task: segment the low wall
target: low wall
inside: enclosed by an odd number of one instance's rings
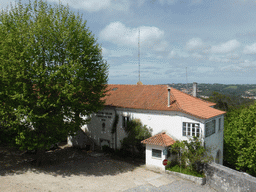
[[[166,171],[167,174],[171,174],[182,178],[185,179],[192,181],[199,185],[204,185],[206,183],[206,179],[205,178],[197,177],[185,174],[180,173],[167,170]]]
[[[256,178],[249,175],[245,173],[240,172],[221,165],[213,163],[206,165],[205,169],[206,179],[206,184],[211,185],[209,186],[220,192],[232,191],[233,192],[252,192],[256,191]]]

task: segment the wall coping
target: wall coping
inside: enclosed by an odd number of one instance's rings
[[[193,182],[194,182],[199,185],[203,185],[206,184],[206,180],[205,176],[204,178],[194,176],[181,173],[177,172],[173,172],[173,171],[166,170],[167,175],[168,174],[171,174],[182,178],[185,179],[189,180]]]
[[[210,164],[206,164],[206,170],[208,165],[208,167],[211,167],[218,168],[219,170],[224,171],[229,174],[232,175],[240,177],[242,176],[249,180],[253,182],[256,182],[256,177],[254,177],[250,175],[245,172],[241,172],[237,170],[235,170],[220,164],[216,164],[215,162],[211,162]]]

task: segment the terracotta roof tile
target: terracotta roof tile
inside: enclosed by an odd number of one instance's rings
[[[161,133],[156,135],[142,141],[141,142],[141,143],[146,144],[150,144],[155,145],[162,146],[166,147],[171,145],[175,143],[175,140],[174,140],[164,132]]]
[[[104,97],[105,105],[118,107],[123,108],[141,109],[150,110],[173,111],[178,111],[184,113],[189,114],[193,116],[205,119],[211,118],[225,113],[225,112],[210,107],[216,104],[214,103],[205,101],[182,92],[176,89],[171,88],[170,95],[170,102],[171,104],[168,108],[168,92],[167,88],[170,86],[164,85],[121,85],[109,84],[107,88],[109,90],[108,95]]]

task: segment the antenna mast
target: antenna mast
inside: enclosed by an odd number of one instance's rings
[[[188,92],[188,86],[187,73],[187,66],[186,69],[186,84],[187,94]]]
[[[138,66],[139,64],[138,69],[139,67],[138,71],[139,75],[138,73],[139,79],[139,83],[140,81],[140,29],[139,27],[138,40]]]

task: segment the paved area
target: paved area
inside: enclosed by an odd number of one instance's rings
[[[198,185],[190,181],[189,181],[182,179],[172,178],[168,178],[171,179],[167,182],[160,180],[154,180],[146,184],[137,186],[138,187],[127,189],[129,190],[125,190],[125,192],[142,192],[146,191],[155,192],[217,192],[205,184],[204,186]],[[161,177],[158,179],[162,179]]]
[[[46,162],[45,166],[38,168],[28,164],[29,163],[20,164],[20,166],[14,167],[10,167],[4,171],[0,166],[0,191],[3,192],[24,192],[30,191],[43,192],[62,192],[67,191],[78,192],[82,191],[95,192],[107,192],[124,191],[128,192],[147,191],[152,191],[195,192],[193,191],[199,192],[204,191],[215,192],[214,190],[205,185],[205,186],[198,185],[190,181],[185,180],[173,175],[151,171],[140,165],[127,162],[111,158],[108,156],[100,154],[93,154],[89,155],[81,151],[68,149],[68,151],[59,151],[62,153],[55,153],[51,161]],[[66,160],[57,163],[55,158],[60,157],[60,154]]]
[[[86,191],[90,191],[94,192],[99,191],[109,192],[122,191],[129,192],[156,191],[162,192],[162,191],[185,192],[206,192],[204,191],[214,192],[215,191],[207,186],[202,186],[186,180],[177,177],[159,173],[156,173],[139,167],[131,171],[114,175],[93,176],[73,175],[67,177],[63,176],[32,172],[29,171],[23,174],[18,174],[6,176],[0,178],[0,191],[6,192],[13,191],[48,191],[70,191],[75,192]]]

